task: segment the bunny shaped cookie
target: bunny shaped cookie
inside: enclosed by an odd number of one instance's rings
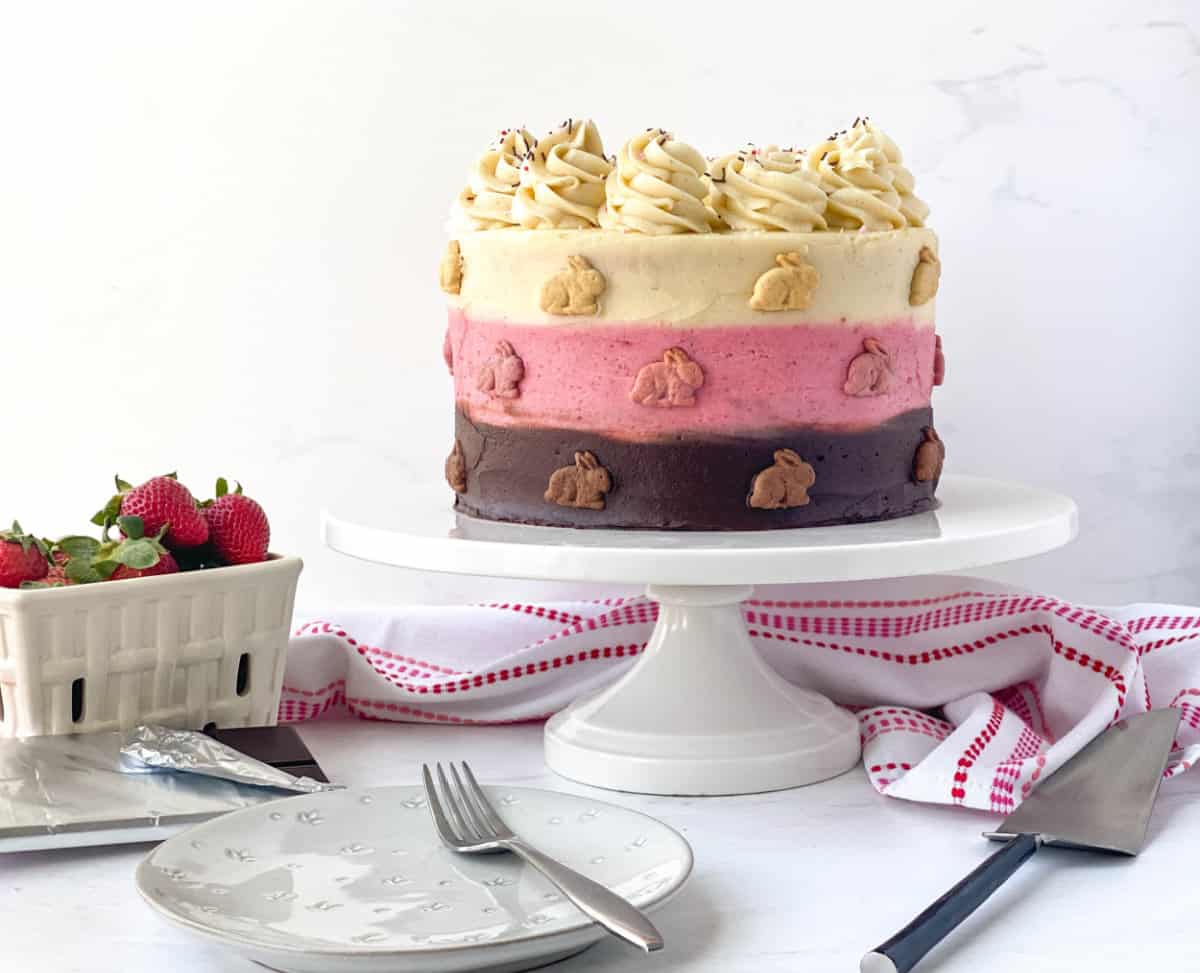
[[[756,282],[748,305],[753,309],[762,311],[803,310],[811,304],[813,294],[820,281],[818,271],[806,262],[802,254],[794,251],[775,255],[778,266],[763,273]]]
[[[544,496],[545,500],[562,506],[596,510],[605,509],[605,496],[612,488],[611,476],[590,451],[575,452],[575,465],[559,468],[552,474]]]
[[[863,351],[851,361],[843,388],[845,394],[855,397],[865,397],[883,395],[888,391],[892,374],[889,353],[876,338],[866,338],[863,342]]]
[[[524,376],[524,363],[507,340],[500,340],[496,345],[493,354],[482,364],[476,383],[479,390],[493,397],[509,399],[517,398],[520,394],[519,384]]]
[[[444,470],[447,482],[455,492],[461,494],[466,492],[467,486],[467,473],[465,455],[460,441],[456,440],[452,450],[446,460]]]
[[[758,473],[754,478],[747,502],[750,507],[758,509],[783,509],[808,505],[810,501],[807,491],[816,481],[815,470],[791,449],[781,449],[774,452],[774,464]]]
[[[939,259],[932,249],[926,246],[921,248],[916,266],[911,279],[910,287],[909,304],[913,306],[922,305],[933,299],[937,292],[939,286],[941,267]]]
[[[941,477],[945,454],[945,446],[932,425],[923,428],[923,439],[918,448],[914,457],[913,478],[917,483],[936,481]]]
[[[442,290],[449,294],[460,294],[463,276],[461,248],[458,240],[451,240],[448,244],[439,268],[439,280]]]
[[[700,366],[681,348],[673,347],[665,350],[662,362],[653,362],[642,367],[637,374],[630,396],[635,403],[655,407],[691,406],[695,404],[695,392],[704,384],[704,373]]]
[[[549,314],[568,315],[594,315],[599,313],[598,297],[606,290],[606,281],[602,274],[594,268],[585,257],[573,255],[568,257],[568,268],[549,279],[543,286],[540,293],[539,304],[542,310]]]

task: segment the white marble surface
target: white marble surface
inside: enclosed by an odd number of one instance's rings
[[[1200,382],[1200,292],[1195,285],[1197,103],[1200,99],[1200,14],[1189,0],[804,4],[767,0],[717,17],[702,5],[492,4],[221,2],[187,5],[135,0],[117,5],[21,4],[8,11],[0,41],[0,85],[6,93],[5,150],[0,157],[0,332],[4,344],[5,456],[22,458],[0,485],[0,519],[16,516],[42,534],[77,530],[101,501],[113,471],[137,478],[174,468],[204,489],[218,474],[240,477],[271,511],[277,548],[307,558],[300,601],[452,600],[514,590],[510,582],[446,579],[356,565],[319,546],[317,513],[340,482],[356,481],[401,504],[415,485],[439,481],[452,426],[448,382],[439,356],[444,311],[435,279],[447,209],[470,161],[496,128],[519,122],[541,131],[565,116],[592,113],[611,147],[646,125],[666,125],[710,153],[750,140],[806,141],[866,111],[897,138],[932,209],[946,268],[937,311],[949,358],[949,379],[935,401],[952,471],[1028,481],[1078,498],[1082,537],[1067,550],[1005,570],[1004,577],[1096,603],[1200,600]]]
[[[331,777],[352,784],[412,783],[421,761],[469,758],[482,778],[602,797],[655,816],[682,832],[694,848],[696,868],[689,885],[655,917],[669,945],[662,953],[640,959],[616,942],[605,942],[556,968],[571,973],[643,970],[697,973],[852,973],[862,952],[887,937],[995,848],[978,836],[996,817],[975,812],[910,804],[878,796],[860,770],[810,788],[737,798],[653,798],[591,790],[550,775],[541,765],[541,725],[475,728],[328,721],[304,727],[305,738]],[[1200,944],[1195,935],[1196,894],[1192,877],[1200,866],[1200,847],[1193,838],[1200,823],[1200,775],[1188,774],[1164,784],[1150,827],[1150,843],[1138,859],[1117,859],[1046,848],[921,966],[922,973],[1008,973],[1017,969],[1050,973],[1126,973],[1131,970],[1190,970],[1200,966]],[[0,940],[6,969],[56,973],[107,970],[136,973],[250,973],[256,967],[161,922],[136,897],[131,874],[145,847],[0,856]]]

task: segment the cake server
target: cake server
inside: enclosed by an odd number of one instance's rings
[[[1136,856],[1144,844],[1147,825],[1179,723],[1179,709],[1161,709],[1131,717],[1114,725],[1090,743],[1039,786],[996,830],[983,836],[1005,845],[890,939],[863,957],[860,973],[906,973],[978,907],[1043,845]]]

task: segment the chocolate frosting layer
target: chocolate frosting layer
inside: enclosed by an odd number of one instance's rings
[[[914,456],[932,422],[931,409],[917,409],[860,432],[836,432],[810,427],[764,430],[752,436],[729,438],[678,437],[650,442],[630,442],[578,431],[537,428],[502,428],[474,422],[459,409],[456,413],[456,435],[467,461],[467,490],[456,498],[458,511],[486,519],[554,526],[694,530],[759,530],[883,520],[933,509],[936,482],[918,483],[912,479]],[[775,450],[790,449],[811,465],[816,475],[806,505],[780,509],[752,509],[746,501],[756,474],[772,465]],[[611,488],[600,511],[560,506],[544,499],[551,476],[560,468],[572,465],[578,452],[590,452],[611,475]]]

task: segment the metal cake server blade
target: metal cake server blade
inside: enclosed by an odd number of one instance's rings
[[[994,831],[984,836],[1006,844],[898,933],[862,958],[860,973],[907,973],[941,940],[962,922],[1043,845],[1130,855],[1138,855],[1144,844],[1148,822],[1179,723],[1180,710],[1164,708],[1121,720],[1088,744],[1046,780]]]
[[[1179,709],[1162,709],[1142,714],[1117,723],[1090,743],[1039,786],[995,831],[984,834],[989,839],[1006,842],[1022,834],[1039,835],[1041,844],[1137,856],[1144,844],[1148,822],[1180,719]]]

